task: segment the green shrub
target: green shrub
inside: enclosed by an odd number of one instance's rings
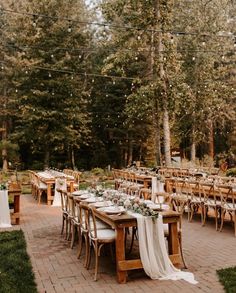
[[[226,176],[231,176],[236,177],[236,168],[230,168],[232,169],[228,169],[226,173]]]
[[[104,170],[101,168],[95,167],[97,168],[93,168],[91,171],[91,173],[97,176],[103,176],[104,174]]]

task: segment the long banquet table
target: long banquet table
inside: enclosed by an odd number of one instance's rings
[[[46,184],[47,188],[47,204],[50,206],[53,200],[52,191],[52,186],[55,184],[56,178],[63,177],[65,177],[69,186],[69,191],[72,192],[74,191],[74,184],[75,180],[73,176],[68,175],[61,172],[57,175],[53,175],[44,171],[39,172],[29,171],[34,174],[34,176],[38,177],[40,181],[41,181]]]
[[[101,211],[94,208],[94,212],[97,217],[111,226],[116,230],[116,265],[117,279],[118,283],[126,283],[127,279],[127,272],[130,270],[138,269],[142,268],[142,264],[140,259],[134,259],[130,260],[126,259],[125,252],[125,227],[137,227],[137,221],[135,217],[129,214],[115,215],[109,215]],[[168,243],[169,247],[169,256],[171,260],[174,265],[179,265],[181,260],[179,244],[178,238],[178,234],[177,225],[180,220],[180,213],[173,211],[163,211],[161,213],[163,217],[163,223],[168,224],[169,228],[169,239]]]

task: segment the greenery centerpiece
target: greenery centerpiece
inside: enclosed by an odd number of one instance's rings
[[[148,217],[152,217],[153,219],[158,218],[159,213],[148,206],[146,202],[144,200],[137,197],[133,198],[127,198],[124,203],[125,208],[129,209],[130,210],[135,213],[138,213],[144,216]]]
[[[7,188],[7,184],[5,183],[0,183],[0,190],[6,190]]]

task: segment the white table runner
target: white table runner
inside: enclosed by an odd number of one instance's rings
[[[0,228],[6,228],[11,227],[10,211],[9,207],[8,198],[8,191],[6,190],[0,190]]]
[[[163,220],[161,214],[155,221],[150,217],[145,217],[139,214],[133,214],[137,219],[139,238],[139,248],[141,261],[144,269],[146,273],[151,279],[170,280],[178,280],[182,279],[190,283],[195,284],[197,283],[192,273],[180,271],[179,269],[175,268],[169,258],[166,247],[165,242],[163,226]]]

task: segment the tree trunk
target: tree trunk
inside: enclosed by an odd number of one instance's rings
[[[159,66],[159,74],[160,78],[163,83],[163,92],[164,92],[162,96],[163,100],[163,126],[164,146],[164,153],[165,165],[167,166],[171,166],[171,147],[170,131],[169,118],[168,107],[166,78],[163,64],[164,60],[163,55],[163,49],[162,38],[163,38],[161,30],[162,29],[161,24],[160,2],[160,1],[161,0],[156,0],[156,14],[159,25],[160,33],[159,31],[158,38],[158,46]]]
[[[170,140],[170,134],[169,119],[169,115],[167,109],[164,109],[163,118],[163,122],[164,146],[164,151],[165,165],[167,166],[171,166],[171,157]]]
[[[214,132],[213,123],[211,119],[209,121],[209,155],[212,159],[213,161],[214,157]]]
[[[72,169],[75,170],[75,158],[74,149],[72,145],[71,148],[71,161]]]
[[[191,161],[193,165],[195,165],[196,157],[196,145],[195,141],[192,141],[191,148]]]
[[[130,137],[129,142],[128,158],[128,165],[131,165],[133,161],[133,144],[132,137]]]
[[[123,153],[124,153],[123,158],[123,166],[126,167],[128,162],[128,153],[127,148],[124,148]]]
[[[3,171],[7,171],[8,169],[8,165],[7,152],[6,145],[5,147],[3,143],[2,154],[2,158],[3,164],[2,169]],[[2,140],[3,142],[7,140],[7,125],[6,121],[3,121],[2,126]]]
[[[193,165],[195,165],[196,157],[196,148],[195,135],[195,131],[193,127],[192,136],[191,151],[190,157],[191,155],[191,161]]]
[[[48,148],[48,147],[45,148],[44,159],[44,165],[45,169],[47,167],[49,167],[50,163],[49,165],[50,161],[50,152]]]
[[[154,144],[155,164],[156,166],[160,166],[162,165],[161,152],[161,145],[160,126],[160,119],[158,103],[157,97],[155,96],[153,100],[153,108],[152,119],[154,134]],[[154,30],[152,31],[151,40],[151,49],[150,68],[150,72],[153,80],[155,79],[154,66],[155,59],[156,43],[154,39]]]
[[[154,141],[155,151],[154,149],[155,154],[156,166],[160,166],[162,165],[161,154],[161,147],[160,126],[160,119],[157,110],[153,111],[153,119],[154,137]]]

